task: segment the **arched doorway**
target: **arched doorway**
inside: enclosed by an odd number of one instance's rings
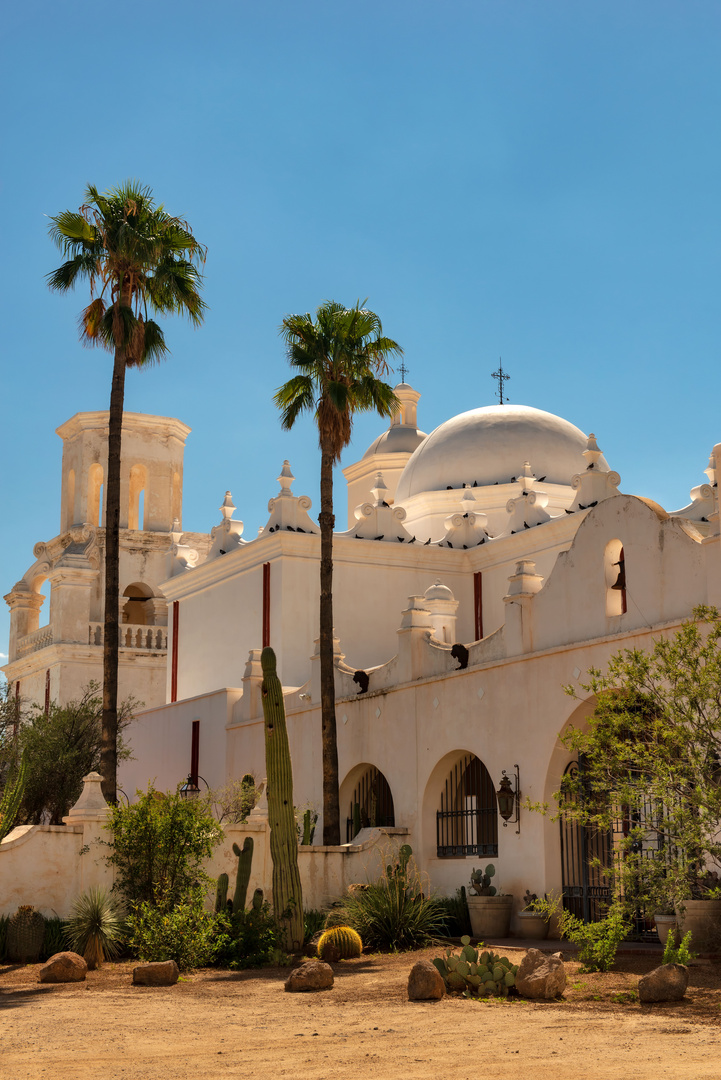
[[[352,794],[346,826],[346,842],[350,843],[361,828],[370,827],[395,827],[394,805],[391,789],[383,773],[375,766],[369,764],[357,779]]]
[[[482,760],[470,752],[458,758],[447,774],[440,797],[440,808],[436,814],[437,857],[498,856],[498,813],[495,789],[489,773]]]
[[[562,875],[562,894],[564,908],[586,922],[596,922],[602,919],[613,897],[612,871],[613,867],[613,838],[611,830],[597,830],[584,825],[570,812],[577,803],[577,796],[566,793],[560,808],[560,832]],[[579,778],[579,762],[571,761],[563,773],[575,781]]]

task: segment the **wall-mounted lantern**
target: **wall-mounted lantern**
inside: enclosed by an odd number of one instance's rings
[[[503,819],[503,826],[506,827],[509,822],[517,824],[516,833],[520,833],[520,780],[519,765],[514,765],[515,773],[512,784],[511,779],[503,769],[499,788],[496,793],[499,814]]]

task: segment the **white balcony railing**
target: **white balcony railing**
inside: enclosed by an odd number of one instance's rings
[[[121,649],[134,649],[160,652],[167,651],[167,626],[149,626],[134,624],[121,624],[119,628],[119,640]],[[89,644],[99,646],[103,645],[104,629],[104,623],[92,622],[89,626]]]
[[[18,657],[22,657],[44,648],[53,643],[53,637],[51,625],[47,625],[19,639],[17,646],[17,653]]]

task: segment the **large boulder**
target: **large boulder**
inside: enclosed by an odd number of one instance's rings
[[[177,964],[173,959],[168,961],[144,963],[136,966],[133,970],[133,984],[148,986],[167,986],[176,984],[179,977],[179,969]]]
[[[317,960],[307,962],[292,971],[284,984],[286,992],[294,992],[318,991],[332,988],[334,981],[333,971],[329,964]]]
[[[658,967],[640,979],[638,984],[639,998],[640,1002],[653,1002],[681,1000],[684,996],[688,985],[689,975],[688,968],[680,964],[665,964]]]
[[[547,955],[537,949],[529,949],[521,962],[515,981],[515,985],[520,995],[527,998],[536,999],[552,999],[562,994],[566,986],[566,975],[565,966],[561,958],[556,955]]]
[[[88,969],[88,965],[83,957],[73,951],[65,951],[53,955],[41,968],[38,974],[38,980],[42,983],[64,983],[85,981]]]
[[[411,969],[408,981],[408,997],[410,1001],[439,1000],[445,995],[445,983],[438,969],[428,960],[423,959],[416,962]]]

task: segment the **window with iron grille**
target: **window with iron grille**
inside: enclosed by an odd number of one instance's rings
[[[375,766],[368,766],[354,788],[347,825],[346,842],[350,843],[361,828],[370,827],[395,827],[395,821],[393,800],[390,787],[384,775]]]
[[[441,807],[437,814],[437,857],[498,856],[498,815],[495,789],[489,773],[482,761],[472,753],[460,757],[447,776],[441,795]]]

